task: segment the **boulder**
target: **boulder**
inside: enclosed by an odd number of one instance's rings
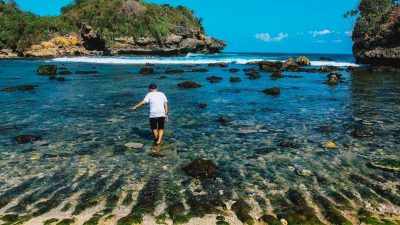
[[[273,72],[280,71],[283,66],[283,63],[279,61],[260,61],[259,63],[258,61],[259,69],[266,72]]]
[[[165,72],[167,74],[180,74],[186,72],[184,70],[176,69],[166,69]]]
[[[333,149],[337,148],[336,142],[335,144],[333,141],[327,141],[323,143],[322,146],[323,147],[327,149]]]
[[[230,67],[229,72],[234,73],[236,73],[240,71],[240,69],[235,68],[231,68]]]
[[[273,79],[277,79],[284,78],[284,75],[279,71],[275,72],[271,75],[272,80]]]
[[[356,138],[359,138],[370,137],[374,136],[374,133],[370,131],[368,131],[364,129],[361,127],[355,127],[353,131],[351,133],[352,136]]]
[[[192,72],[208,72],[208,69],[202,68],[198,68],[196,69],[192,69]]]
[[[218,122],[224,125],[230,122],[230,119],[227,117],[220,117],[218,120]]]
[[[197,88],[202,87],[201,85],[193,81],[186,81],[177,85],[180,87],[185,88]]]
[[[37,70],[37,74],[42,75],[56,75],[57,73],[57,66],[55,65],[41,65]]]
[[[233,83],[238,82],[242,81],[241,80],[241,79],[242,78],[238,77],[232,76],[234,77],[231,77],[229,81]]]
[[[216,83],[220,82],[223,78],[222,77],[212,76],[210,77],[205,78],[211,83]]]
[[[311,62],[309,58],[305,56],[300,56],[297,60],[298,65],[303,66],[307,66],[311,65]]]
[[[58,74],[61,75],[69,75],[73,73],[67,69],[63,69],[59,71]]]
[[[299,65],[299,63],[295,60],[292,58],[287,59],[283,64],[283,67],[294,67],[292,66],[298,67]]]
[[[139,72],[139,74],[146,75],[154,74],[155,73],[153,68],[148,66],[144,66],[146,67],[141,68]]]
[[[16,137],[15,136],[14,141],[18,144],[25,144],[30,143],[41,140],[41,137],[40,136],[32,135],[20,135]]]
[[[274,88],[265,89],[263,92],[269,95],[271,95],[275,96],[280,95],[280,89],[276,87],[272,87]]]
[[[247,78],[254,80],[255,79],[259,79],[261,77],[259,72],[255,72],[257,71],[253,72],[248,72],[245,74],[249,77]]]
[[[197,159],[196,159],[191,163],[183,168],[184,171],[190,176],[196,178],[202,179],[211,178],[215,178],[217,177],[219,173],[219,169],[212,161],[199,158]]]
[[[210,67],[227,67],[230,65],[228,63],[224,62],[220,62],[216,63],[211,63],[207,65]]]
[[[207,107],[207,104],[203,102],[202,102],[200,103],[199,104],[199,108],[204,109]]]

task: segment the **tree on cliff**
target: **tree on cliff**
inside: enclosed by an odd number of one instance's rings
[[[7,5],[8,5],[14,8],[18,8],[18,4],[14,1],[16,0],[9,0],[7,1]]]

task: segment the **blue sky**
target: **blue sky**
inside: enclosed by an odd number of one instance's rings
[[[321,0],[236,0],[146,0],[147,2],[160,3],[168,3],[174,5],[184,5],[194,10],[197,16],[203,18],[203,24],[208,35],[227,41],[228,45],[225,51],[230,52],[271,52],[294,53],[351,53],[352,40],[349,34],[355,22],[354,18],[346,19],[342,16],[347,10],[356,8],[359,0],[337,0],[333,1]],[[71,2],[73,0],[16,0],[22,9],[42,15],[57,15],[61,7]]]

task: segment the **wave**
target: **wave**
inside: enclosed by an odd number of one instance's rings
[[[267,59],[263,58],[231,57],[225,57],[215,58],[215,56],[210,58],[207,55],[195,54],[188,55],[184,57],[158,58],[158,57],[95,57],[72,57],[56,58],[51,61],[58,62],[70,62],[81,63],[104,64],[113,64],[138,65],[151,64],[174,65],[201,64],[220,63],[224,63],[245,64],[264,60],[275,61],[279,61],[277,60]],[[332,66],[345,67],[352,66],[356,67],[359,65],[352,63],[346,62],[324,61],[311,61],[311,66]]]

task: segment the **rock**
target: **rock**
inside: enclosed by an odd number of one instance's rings
[[[235,82],[239,82],[242,80],[240,79],[242,78],[238,77],[232,76],[234,77],[231,77],[229,81],[234,83]]]
[[[327,141],[325,142],[321,145],[325,148],[329,149],[333,149],[337,148],[336,142],[335,144],[333,141]]]
[[[355,127],[353,131],[351,133],[352,136],[356,138],[359,138],[370,137],[374,136],[374,133],[366,130],[360,127]]]
[[[266,72],[273,72],[280,71],[283,66],[283,63],[278,61],[260,61],[259,63],[258,61],[259,69]]]
[[[80,30],[80,34],[82,39],[84,48],[90,51],[94,51],[99,53],[96,54],[102,53],[107,50],[106,49],[106,42],[96,30],[88,24],[87,23],[83,23]]]
[[[230,65],[228,63],[224,62],[220,62],[216,63],[211,63],[207,65],[210,67],[227,67]]]
[[[249,204],[242,200],[237,200],[232,206],[231,208],[232,210],[236,215],[239,220],[244,224],[254,224],[254,220],[251,216],[250,213],[252,209],[252,208]]]
[[[17,91],[18,88],[16,87],[6,87],[2,89],[2,91],[7,92],[12,92]]]
[[[235,68],[231,68],[230,67],[229,72],[234,73],[236,73],[240,71],[240,69]]]
[[[297,60],[297,63],[301,66],[307,66],[311,65],[311,62],[308,57],[304,56],[300,56]]]
[[[57,66],[55,65],[42,65],[38,67],[37,73],[40,75],[56,75],[57,73]]]
[[[51,76],[50,75],[49,80],[54,80],[52,81],[57,80],[57,77],[55,76]]]
[[[260,77],[260,76],[259,72],[248,72],[245,74],[249,77],[247,78],[254,80],[255,79],[259,79]]]
[[[141,143],[129,142],[131,143],[126,143],[124,146],[128,148],[134,149],[138,149],[143,148],[144,145]]]
[[[280,89],[276,87],[272,87],[274,88],[265,89],[263,92],[269,95],[277,96],[280,95]]]
[[[288,222],[284,219],[280,219],[280,221],[281,225],[288,225]]]
[[[220,82],[223,78],[222,77],[212,76],[210,77],[205,78],[211,83],[216,83]]]
[[[277,71],[278,72],[274,72],[271,76],[271,78],[275,79],[284,78],[284,76],[281,72]]]
[[[280,221],[274,216],[265,214],[261,217],[260,217],[258,221],[259,221],[261,225],[280,225]]]
[[[319,127],[319,131],[324,132],[332,132],[333,131],[333,127],[329,125],[324,125],[326,126],[321,126]]]
[[[88,70],[86,71],[76,71],[75,74],[85,75],[88,74],[96,74],[99,72],[95,70]]]
[[[13,92],[18,90],[21,91],[29,91],[33,90],[38,86],[36,85],[20,85],[22,86],[7,87],[3,88],[2,91],[9,92]]]
[[[296,148],[297,146],[296,144],[290,141],[283,141],[279,143],[280,148],[281,147],[288,148]]]
[[[57,73],[60,75],[69,75],[73,73],[67,69],[64,69],[60,71]]]
[[[342,70],[338,67],[334,66],[321,66],[318,70],[318,72],[325,73],[325,72],[327,73]]]
[[[245,68],[244,67],[243,72],[247,73],[248,72],[258,72],[257,69],[251,68]]]
[[[369,163],[370,166],[376,169],[379,169],[389,171],[400,172],[400,161],[397,159],[381,159],[381,160]]]
[[[201,85],[193,81],[186,81],[177,85],[180,87],[185,88],[197,88],[202,87]]]
[[[196,159],[191,163],[183,168],[184,171],[190,176],[196,178],[202,179],[211,178],[215,178],[217,177],[219,173],[219,169],[212,161],[199,158],[197,159]]]
[[[349,66],[349,68],[348,66],[346,70],[347,72],[351,72],[355,71],[355,68],[353,66]]]
[[[318,59],[321,61],[334,61],[332,59],[324,56],[323,56]]]
[[[216,218],[217,221],[225,221],[225,217],[220,215],[219,214]]]
[[[141,68],[139,72],[139,74],[146,75],[154,74],[155,73],[153,68],[148,66],[144,66],[146,67]]]
[[[167,74],[180,74],[186,72],[184,70],[176,69],[166,69],[165,72]]]
[[[328,78],[328,79],[326,83],[330,85],[337,85],[341,80],[341,78],[342,74],[340,73],[336,73],[332,72],[327,76]]]
[[[202,102],[200,103],[199,104],[199,108],[204,109],[207,107],[207,104],[203,102]]]
[[[208,72],[208,70],[204,68],[200,68],[196,69],[192,69],[192,72]]]
[[[299,63],[295,60],[292,58],[290,58],[283,63],[283,67],[289,68],[294,67],[298,67],[299,65]]]
[[[41,140],[41,137],[40,136],[32,135],[22,135],[15,137],[14,140],[17,144],[25,144],[30,143]]]
[[[15,52],[11,49],[0,49],[0,59],[5,59],[18,58],[18,53]]]
[[[331,77],[335,77],[335,79],[342,79],[342,74],[340,73],[334,72],[332,72],[328,74],[327,77],[329,79],[331,79]]]
[[[309,170],[305,169],[296,169],[296,173],[300,176],[307,177],[309,177],[313,175],[313,172]]]
[[[62,82],[67,80],[63,77],[58,77],[57,80],[58,81]]]

